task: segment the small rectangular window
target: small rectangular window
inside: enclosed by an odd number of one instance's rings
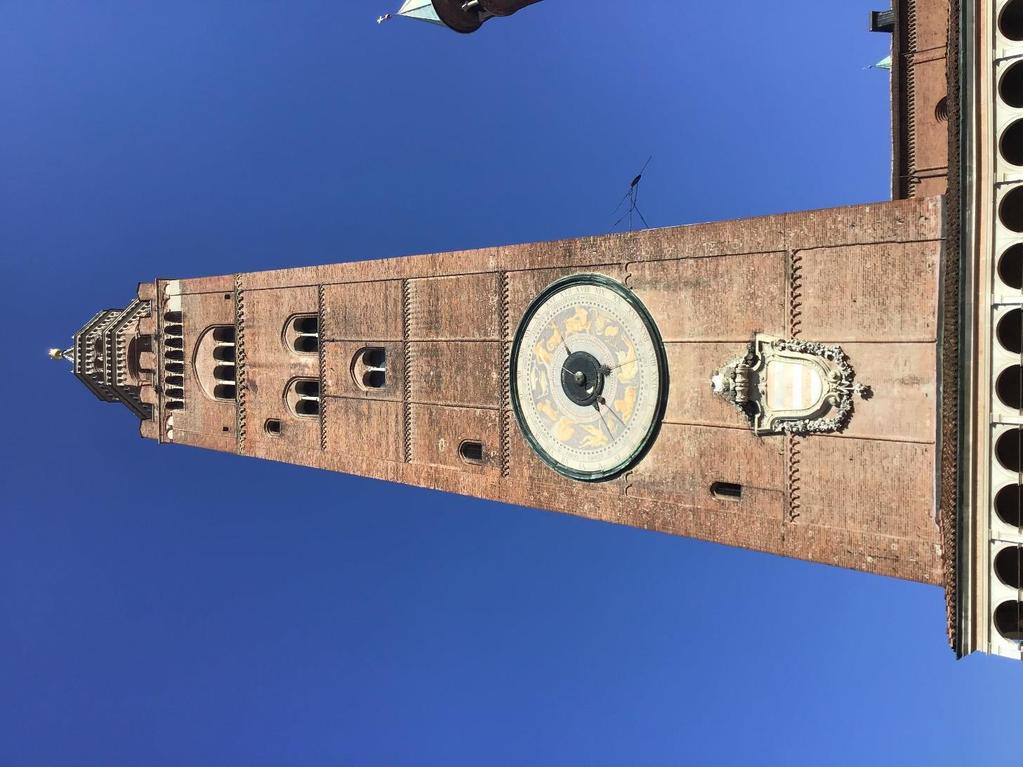
[[[483,445],[480,441],[467,440],[462,442],[459,448],[459,453],[462,459],[468,463],[479,464],[483,462]]]
[[[740,500],[742,495],[742,485],[734,483],[724,482],[714,482],[711,486],[711,493],[715,498],[725,500]]]

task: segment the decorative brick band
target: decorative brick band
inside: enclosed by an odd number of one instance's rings
[[[803,291],[802,256],[800,251],[791,251],[789,259],[789,299],[788,338],[793,339],[800,338],[802,322]]]
[[[787,465],[788,491],[788,522],[795,522],[801,514],[801,478],[800,474],[801,452],[800,445],[802,438],[795,435],[786,436],[787,444]]]
[[[403,343],[404,372],[403,391],[403,438],[404,461],[409,464],[412,460],[413,436],[412,409],[412,350],[411,346],[413,298],[411,281],[406,279],[402,281]]]
[[[246,447],[246,411],[247,377],[245,337],[245,313],[244,294],[241,273],[234,277],[236,367],[235,369],[237,386],[236,395],[236,425],[237,453],[244,454]]]
[[[943,281],[944,299],[941,406],[941,497],[939,505],[943,569],[947,618],[947,634],[950,646],[958,652],[959,616],[958,580],[959,538],[960,528],[958,513],[960,500],[959,477],[959,450],[958,439],[960,390],[959,368],[961,357],[959,340],[961,331],[959,314],[960,298],[959,274],[946,270]],[[960,150],[960,80],[958,71],[960,10],[957,1],[953,0],[951,5],[948,54],[946,58],[948,90],[947,96],[949,137],[948,156],[954,158]],[[947,264],[959,264],[961,221],[958,214],[951,212],[946,217],[945,243]],[[960,200],[961,179],[959,163],[950,161],[946,200]]]
[[[326,395],[326,354],[324,341],[325,313],[325,288],[321,283],[318,287],[318,321],[317,326],[318,334],[318,353],[319,399],[319,412],[320,446],[321,451],[327,451],[327,413],[328,399]]]
[[[906,106],[904,114],[906,125],[906,168],[910,177],[905,180],[909,194],[914,195],[919,181],[916,156],[917,152],[916,143],[916,92],[917,88],[915,68],[911,63],[912,57],[917,51],[917,3],[913,0],[909,0],[907,12],[907,29],[906,40],[907,50],[903,52],[903,60],[892,64],[904,70],[905,80]]]
[[[506,478],[510,476],[510,451],[511,429],[510,394],[510,354],[511,332],[510,305],[510,286],[507,272],[501,272],[499,276],[500,295],[498,304],[501,330],[502,358],[501,374],[500,443],[500,457],[501,475]]]

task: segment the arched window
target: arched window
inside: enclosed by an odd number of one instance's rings
[[[227,362],[234,363],[236,358],[236,347],[234,343],[217,344],[212,350],[213,359],[220,362]]]
[[[319,415],[320,409],[320,392],[319,381],[314,378],[297,378],[289,382],[284,394],[285,401],[290,411],[298,417],[314,417]]]
[[[152,337],[148,335],[136,335],[129,341],[126,353],[126,361],[128,376],[132,379],[136,381],[140,378],[141,372],[141,355],[152,351]]]
[[[163,353],[163,385],[164,407],[168,410],[184,410],[184,362],[183,317],[181,311],[169,311],[164,314],[163,337],[162,349]]]
[[[235,400],[237,395],[236,380],[236,368],[234,360],[236,355],[235,327],[231,325],[215,326],[212,335],[216,344],[213,349],[213,358],[216,362],[212,372],[213,377],[216,382],[213,391],[214,398],[221,400]]]
[[[285,345],[291,350],[301,354],[313,354],[319,352],[319,317],[315,314],[293,315],[286,323],[283,334]]]
[[[381,347],[363,347],[354,354],[351,366],[352,379],[358,387],[364,391],[382,388],[387,384],[386,357],[386,350]]]
[[[1023,602],[1017,601],[1003,601],[996,609],[994,613],[994,624],[999,633],[1005,638],[1012,641],[1023,642]]]
[[[1020,527],[1023,523],[1023,515],[1021,511],[1023,507],[1023,486],[1015,482],[1001,488],[997,493],[994,500],[995,510],[998,516],[1004,523],[1013,527]]]
[[[226,344],[235,345],[235,329],[233,325],[219,325],[212,328],[213,337],[216,342]]]
[[[1010,546],[999,551],[994,560],[994,570],[999,579],[1008,586],[1017,589],[1023,588],[1023,550],[1023,546]]]
[[[231,325],[215,325],[206,329],[196,347],[194,362],[196,376],[204,393],[215,400],[228,401],[235,401],[237,396],[236,341],[235,327]]]

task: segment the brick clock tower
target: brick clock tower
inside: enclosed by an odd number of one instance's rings
[[[1023,634],[1021,481],[1023,288],[1023,191],[1014,185],[1023,175],[1023,118],[1023,61],[1023,0],[951,7],[943,0],[899,2],[893,16],[894,200],[870,205],[562,241],[284,270],[142,283],[127,309],[100,312],[75,335],[72,348],[55,352],[100,399],[123,403],[139,416],[143,438],[334,470],[561,512],[942,586],[946,589],[950,642],[960,656],[978,649],[1020,659]]]

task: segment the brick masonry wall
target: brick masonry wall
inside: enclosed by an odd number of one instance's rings
[[[893,138],[895,142],[894,197],[920,197],[944,193],[947,189],[948,163],[948,117],[946,76],[950,13],[949,0],[896,0],[899,21],[893,48]]]
[[[939,275],[942,255],[942,200],[930,198],[543,243],[157,283],[157,293],[181,295],[188,349],[208,324],[236,318],[239,350],[238,404],[205,399],[193,377],[186,379],[187,410],[177,415],[174,442],[340,471],[555,511],[930,583],[942,582],[936,510]],[[510,406],[507,365],[512,336],[528,302],[553,279],[581,271],[605,274],[629,286],[650,310],[665,340],[670,376],[669,398],[660,433],[650,452],[633,469],[608,482],[589,484],[567,480],[546,467],[523,441]],[[858,403],[848,429],[839,435],[756,438],[736,410],[710,393],[711,372],[738,355],[755,332],[843,345],[860,381],[872,387],[874,397]],[[367,393],[352,385],[351,356],[367,345],[386,350],[388,383]],[[305,312],[320,315],[321,352],[300,354],[286,346],[283,330],[289,317]],[[284,388],[296,377],[319,378],[323,397],[319,417],[297,417],[285,405]],[[461,460],[457,447],[467,438],[484,443],[483,461],[474,466]],[[741,500],[717,499],[709,491],[715,480],[743,484]],[[268,434],[262,426],[270,417],[283,422],[280,435]]]

